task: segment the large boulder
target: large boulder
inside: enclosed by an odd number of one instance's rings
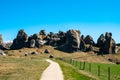
[[[5,51],[0,50],[0,56],[5,56],[7,55],[3,52]]]
[[[46,31],[45,30],[41,30],[39,33],[40,37],[41,35],[42,40],[45,40],[46,38]]]
[[[99,47],[103,47],[106,39],[105,38],[104,34],[101,34],[97,41],[97,46]]]
[[[115,41],[112,37],[112,33],[110,33],[106,32],[105,37],[102,33],[101,36],[99,38],[97,44],[99,48],[100,46],[100,53],[103,54],[107,54],[114,53],[112,54],[116,53],[116,42]]]
[[[57,35],[58,35],[59,40],[57,42],[57,46],[59,46],[63,45],[66,41],[66,33],[62,31],[59,31]]]
[[[31,39],[29,45],[30,48],[34,48],[35,46],[35,40],[33,39]]]
[[[86,51],[86,45],[84,41],[84,35],[81,36],[80,49],[82,51]]]
[[[86,51],[93,51],[94,50],[92,45],[89,45],[89,46]]]
[[[46,45],[57,46],[58,46],[58,42],[60,39],[60,37],[58,36],[59,35],[52,32],[50,32],[47,36],[46,41],[47,41]]]
[[[19,31],[16,38],[13,40],[13,44],[11,45],[11,49],[19,49],[25,47],[26,47],[27,41],[28,41],[28,37],[26,33],[25,33],[23,29],[21,30],[19,30]]]
[[[32,48],[36,47],[39,48],[45,44],[45,42],[42,37],[41,35],[43,34],[39,35],[41,34],[34,34],[32,35],[28,38],[28,47]]]
[[[0,33],[0,45],[4,44],[3,43],[2,35]]]
[[[67,30],[66,37],[66,41],[64,45],[60,47],[61,50],[69,52],[75,52],[80,50],[80,41],[81,43],[80,38],[80,31],[78,30],[69,30],[68,32]]]
[[[115,53],[116,51],[116,43],[114,39],[112,37],[112,33],[108,33],[108,31],[105,36],[106,39],[105,44],[105,53],[109,54],[110,53]]]
[[[5,50],[6,49],[4,44],[3,41],[1,33],[0,36],[0,49]]]
[[[86,44],[94,45],[95,43],[93,39],[90,35],[87,35],[84,40]]]

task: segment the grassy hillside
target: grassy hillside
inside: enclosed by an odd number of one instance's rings
[[[100,80],[120,80],[120,65],[112,64],[97,63],[92,63],[94,62],[90,63],[92,62],[82,62],[74,60],[70,60],[66,59],[64,61],[64,59],[61,61],[66,62],[77,68],[78,70],[82,70],[84,72],[88,72],[86,73],[91,74],[98,77]]]
[[[39,80],[41,75],[43,71],[43,70],[50,64],[46,62],[45,59],[43,59],[39,57],[40,58],[36,57],[28,57],[24,58],[26,57],[21,58],[5,57],[0,57],[0,80]]]
[[[119,80],[120,78],[119,73],[120,75],[120,66],[108,61],[109,58],[115,59],[119,59],[120,55],[119,53],[117,54],[112,55],[112,54],[102,56],[98,56],[92,52],[86,52],[88,53],[83,52],[79,52],[73,53],[72,54],[64,52],[54,49],[54,47],[49,46],[45,46],[41,48],[25,48],[17,50],[7,50],[4,52],[8,55],[5,57],[1,57],[0,55],[0,80],[39,80],[40,76],[43,71],[43,70],[50,64],[46,62],[45,59],[50,57],[49,56],[50,54],[54,55],[55,58],[58,58],[71,59],[83,62],[84,62],[85,60],[86,64],[85,70],[82,70],[82,74],[84,74],[84,72],[86,76],[81,75],[81,73],[78,71],[77,70],[79,70],[79,66],[78,64],[77,69],[75,69],[76,66],[69,65],[63,62],[59,62],[65,75],[65,80],[79,80],[79,77],[83,77],[83,79],[88,80],[92,78],[88,77],[85,77],[88,76],[90,74],[98,77],[102,80],[107,80],[107,70],[109,66],[111,69],[111,79],[114,80]],[[97,73],[98,65],[102,66],[101,67],[101,76],[98,76]],[[30,53],[32,52],[38,52],[38,54],[36,55],[31,55],[25,56],[26,53]],[[45,49],[49,49],[50,51],[50,53],[48,54],[44,53]],[[91,72],[89,70],[89,65],[90,63],[92,67]],[[72,74],[76,74],[74,75],[69,75],[69,73]],[[72,79],[73,78],[75,79]]]
[[[88,77],[90,75],[84,75],[78,70],[74,67],[68,64],[58,60],[57,61],[60,65],[62,69],[64,75],[64,79],[67,80],[99,80],[91,77],[92,76]]]

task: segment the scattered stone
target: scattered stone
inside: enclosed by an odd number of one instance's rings
[[[31,55],[35,55],[39,53],[37,52],[32,52]]]
[[[117,61],[116,64],[120,64],[120,61]]]
[[[109,58],[108,61],[112,62],[113,60]]]
[[[50,50],[49,49],[45,49],[44,53],[50,53]]]
[[[0,54],[1,56],[5,56],[7,55],[3,52],[5,51],[0,50]]]
[[[54,56],[52,55],[50,55],[49,58],[54,58]]]
[[[25,53],[25,56],[28,56],[28,53]]]

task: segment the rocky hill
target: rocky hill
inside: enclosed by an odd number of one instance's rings
[[[19,30],[17,35],[15,39],[13,41],[12,46],[11,44],[10,49],[14,50],[16,49],[20,49],[25,47],[28,48],[37,48],[35,47],[39,48],[45,45],[48,45],[56,47],[56,49],[67,52],[71,53],[76,52],[82,51],[83,52],[90,51],[94,51],[95,53],[102,54],[108,54],[113,53],[111,54],[117,53],[116,43],[114,39],[112,37],[112,33],[108,32],[106,32],[104,36],[104,34],[101,34],[97,41],[97,43],[95,43],[91,35],[88,35],[84,37],[85,36],[80,34],[82,33],[78,30],[69,30],[66,32],[60,31],[57,33],[50,32],[49,34],[46,34],[45,30],[41,30],[38,34],[34,34],[30,36],[28,36],[26,32],[22,29],[23,30]],[[100,48],[97,51],[93,49],[95,48],[94,47]]]

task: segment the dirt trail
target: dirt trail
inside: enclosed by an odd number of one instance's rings
[[[46,62],[47,60],[50,64],[48,67],[43,73],[40,80],[64,80],[63,74],[61,69],[58,63],[55,62],[51,60],[47,59]]]

